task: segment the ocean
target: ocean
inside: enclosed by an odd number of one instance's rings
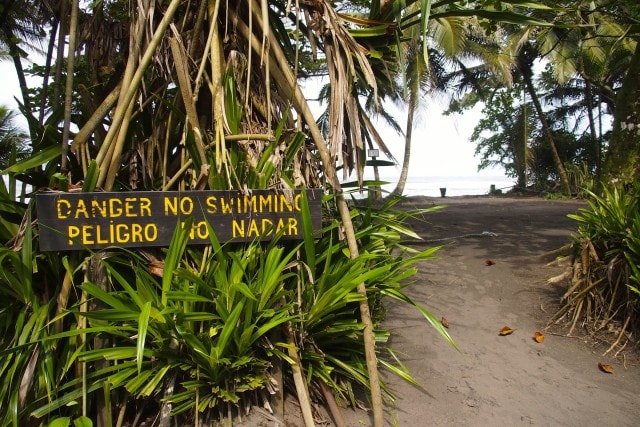
[[[440,189],[444,187],[446,196],[483,195],[489,194],[493,185],[498,190],[505,192],[511,190],[515,183],[514,179],[501,175],[474,175],[472,176],[410,176],[407,181],[404,191],[404,195],[409,196],[417,196],[440,197],[441,193]],[[396,188],[397,177],[382,177],[379,179],[390,183],[383,186],[383,190],[389,192]]]

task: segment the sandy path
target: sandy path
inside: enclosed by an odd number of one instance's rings
[[[452,349],[428,326],[418,313],[391,303],[386,323],[393,336],[391,347],[404,354],[403,360],[422,388],[412,387],[393,376],[386,380],[398,397],[389,425],[395,420],[399,426],[509,426],[513,425],[594,426],[598,425],[621,426],[640,425],[640,366],[623,366],[622,361],[602,356],[603,348],[595,348],[579,338],[547,334],[544,343],[535,343],[532,338],[534,332],[542,329],[558,303],[558,291],[545,283],[547,278],[560,273],[560,267],[546,267],[542,255],[567,243],[576,223],[565,216],[585,205],[574,201],[549,201],[536,199],[484,198],[419,199],[412,202],[419,207],[442,202],[450,205],[447,209],[425,215],[430,224],[416,223],[415,228],[426,240],[486,231],[497,233],[496,237],[468,237],[451,241],[439,253],[440,259],[422,262],[408,293],[437,316],[446,316],[459,351]],[[599,371],[598,362],[612,363],[616,370],[612,376]],[[498,332],[505,324],[516,330],[511,336],[499,336]],[[355,425],[367,424],[371,420],[359,418],[349,421]],[[494,260],[496,265],[486,266],[486,260]]]

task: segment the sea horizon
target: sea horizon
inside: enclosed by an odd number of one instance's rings
[[[409,197],[414,196],[441,197],[441,189],[445,189],[445,196],[465,196],[486,195],[490,194],[492,190],[506,192],[510,191],[515,186],[515,179],[502,175],[497,174],[495,175],[467,175],[437,176],[409,176],[405,185],[404,191],[404,195]],[[389,183],[382,186],[383,192],[389,193],[395,189],[398,177],[381,176],[379,180]],[[365,179],[372,179],[369,176]]]

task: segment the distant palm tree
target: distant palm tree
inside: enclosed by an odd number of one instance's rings
[[[15,114],[5,106],[0,105],[0,170],[7,168],[12,160],[19,160],[25,157],[28,152],[27,146],[28,136],[14,124]]]
[[[392,195],[402,195],[408,176],[409,162],[411,157],[412,135],[415,117],[423,101],[424,96],[433,91],[443,92],[450,89],[447,85],[453,75],[463,79],[469,69],[467,63],[480,61],[483,65],[475,70],[492,70],[494,76],[502,80],[508,80],[510,61],[508,57],[499,54],[496,38],[488,35],[482,30],[476,17],[472,16],[463,17],[447,15],[447,10],[432,10],[432,18],[429,22],[430,29],[429,38],[431,46],[428,50],[428,63],[425,59],[424,45],[417,29],[409,33],[405,54],[406,67],[403,71],[405,101],[408,107],[405,135],[405,147],[401,174]]]
[[[28,56],[26,49],[37,49],[39,41],[44,35],[42,28],[43,20],[41,19],[43,6],[49,2],[39,2],[20,0],[4,1],[0,13],[0,50],[6,53],[13,61],[20,87],[25,107],[30,107],[30,102],[27,84],[23,66],[22,60]]]

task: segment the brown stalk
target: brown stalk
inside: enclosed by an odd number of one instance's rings
[[[575,311],[573,317],[573,321],[571,326],[567,334],[567,335],[571,335],[575,327],[580,316],[584,301],[584,299],[581,299],[578,303]]]
[[[196,148],[200,157],[201,164],[207,164],[207,162],[202,135],[201,128],[197,114],[191,84],[187,67],[188,59],[184,51],[184,47],[181,41],[177,38],[179,35],[177,30],[172,23],[171,27],[175,36],[170,39],[170,46],[174,61],[180,91],[185,108],[188,122],[193,131]]]
[[[610,346],[608,350],[603,353],[603,356],[607,355],[610,352],[619,344],[622,339],[629,324],[632,316],[628,315],[626,318],[625,322],[615,342]]]
[[[154,34],[131,80],[130,84],[126,89],[123,87],[120,101],[113,118],[112,124],[99,155],[103,156],[96,159],[101,170],[100,176],[98,180],[99,187],[105,182],[106,177],[102,170],[107,170],[104,166],[105,155],[110,149],[110,145],[125,120],[125,115],[129,105],[134,99],[146,71],[178,7],[182,2],[179,0],[172,0],[165,12],[162,20],[158,25]],[[121,143],[112,152],[111,159],[117,159],[120,155],[123,148]],[[109,171],[111,184],[114,181],[117,170]],[[105,189],[109,190],[111,186],[104,185]],[[111,160],[111,164],[118,163]]]
[[[144,31],[145,27],[142,15],[131,25],[136,27],[130,36],[129,46],[129,52],[126,66],[123,75],[119,84],[120,89],[115,109],[112,114],[115,119],[122,115],[127,104],[124,102],[132,80],[134,75],[139,53],[139,47],[142,43],[144,36]],[[96,157],[97,164],[101,167],[105,159],[110,159],[114,150],[112,142],[114,141],[122,120],[120,117],[119,121],[112,120],[109,130],[100,148]],[[101,168],[100,174],[106,176],[106,168]],[[101,182],[104,178],[98,180]]]
[[[298,353],[298,348],[294,341],[292,328],[290,322],[284,326],[284,331],[288,345],[288,352],[289,356],[293,361],[291,367],[297,394],[301,409],[305,427],[314,427],[314,423],[311,402],[307,386],[302,370],[301,363]]]
[[[61,157],[61,172],[67,173],[67,156],[69,148],[68,142],[70,133],[71,116],[73,88],[73,81],[75,57],[75,53],[77,37],[78,11],[79,7],[78,0],[73,0],[72,6],[70,22],[69,41],[67,63],[67,74],[65,90],[64,111],[64,119],[62,136]]]
[[[80,130],[76,133],[71,146],[71,151],[75,153],[81,145],[85,144],[91,135],[100,125],[109,112],[111,108],[116,101],[119,95],[121,87],[121,83],[119,83],[105,98],[99,106],[92,108],[91,115]],[[88,104],[92,102],[91,95],[82,84],[79,88],[83,97],[85,104]]]
[[[286,93],[291,93],[292,101],[309,127],[309,132],[314,142],[323,163],[327,179],[334,189],[334,195],[346,235],[350,256],[355,259],[360,255],[348,204],[344,198],[333,161],[334,161],[316,123],[312,112],[292,72],[286,67],[281,67],[282,72],[287,82],[277,82],[278,88]],[[357,291],[365,297],[360,301],[360,310],[361,318],[364,328],[363,332],[365,353],[371,392],[371,400],[373,411],[375,427],[382,427],[384,424],[383,407],[373,327],[368,303],[366,285],[362,283],[357,286]],[[271,51],[275,58],[274,63],[286,64],[286,57],[275,40],[275,36],[269,31],[271,45]],[[266,27],[257,16],[262,31],[268,31]],[[251,45],[255,48],[252,35],[247,34],[247,39],[252,41]]]
[[[209,5],[209,20],[213,27],[211,33],[210,43],[211,81],[211,91],[213,98],[213,114],[215,125],[215,133],[214,138],[216,150],[216,169],[218,173],[222,170],[222,166],[226,164],[227,151],[224,136],[225,123],[224,102],[222,87],[223,71],[225,60],[222,50],[220,36],[218,32],[218,26],[217,21],[219,9],[220,1],[216,0],[215,5]]]
[[[320,382],[320,387],[323,395],[329,407],[331,413],[333,417],[334,421],[336,427],[347,427],[343,417],[339,407],[338,406],[334,396],[327,384],[321,381]]]

